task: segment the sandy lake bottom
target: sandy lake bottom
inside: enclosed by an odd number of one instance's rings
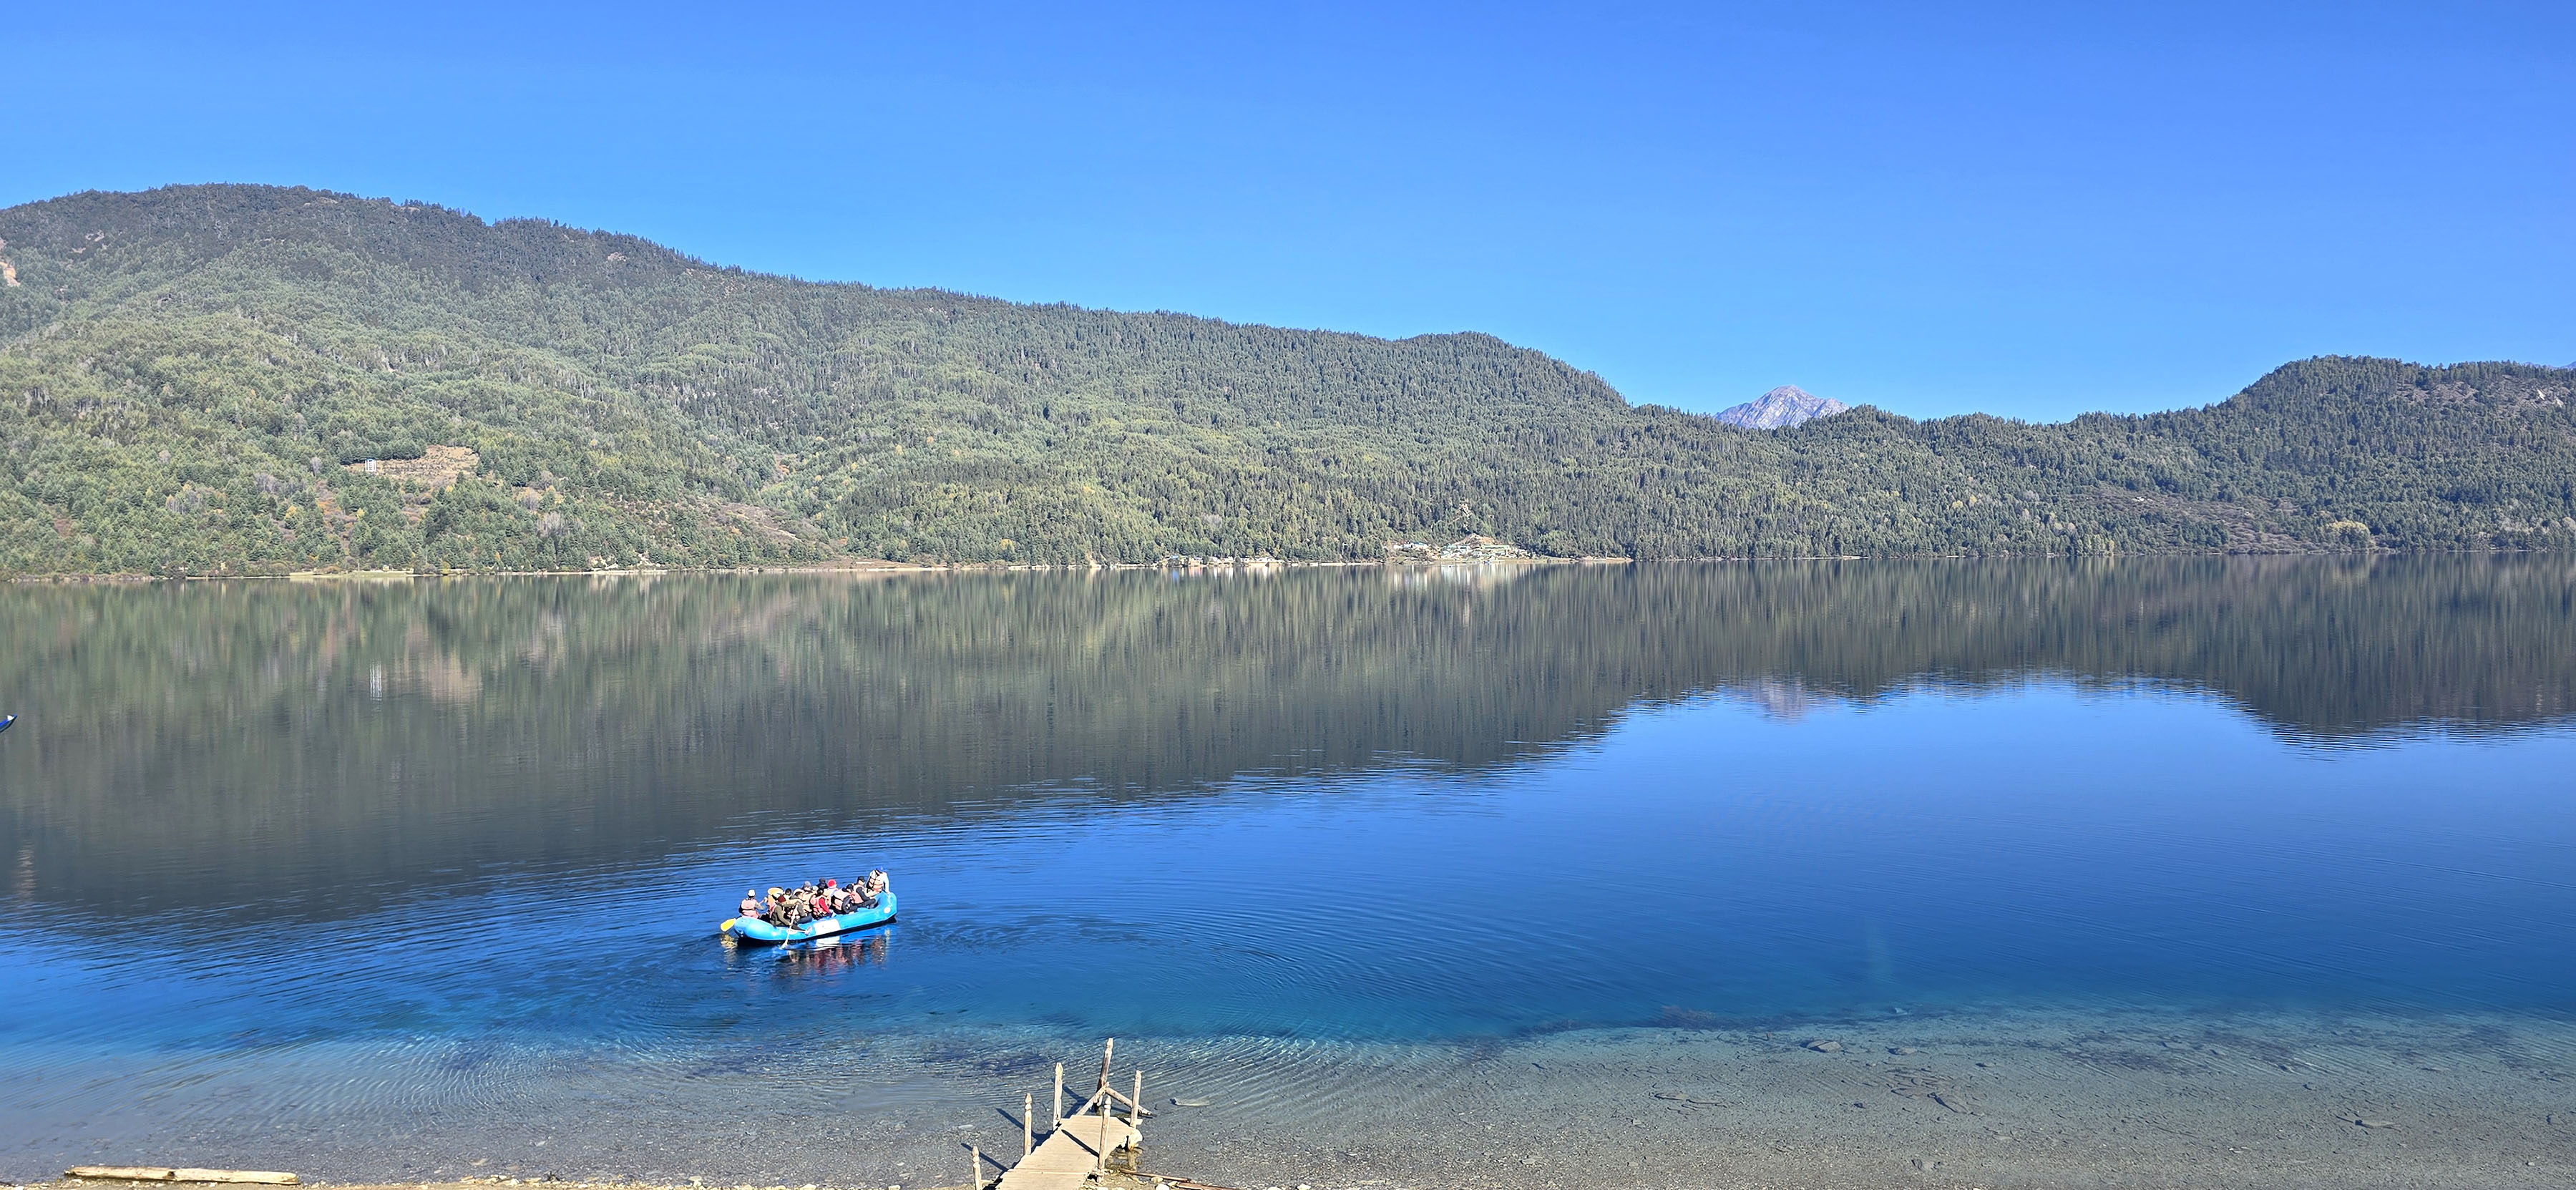
[[[1299,1043],[1268,1039],[1129,1040],[1121,1053],[1148,1072],[1145,1168],[1233,1186],[2078,1187],[2553,1187],[2576,1180],[2576,1030],[2566,1023],[2483,1015],[2417,1016],[2108,1010],[2055,1014],[1960,1011],[1770,1029],[1728,1027],[1579,1030],[1481,1044]],[[144,1153],[220,1166],[286,1167],[331,1181],[442,1180],[470,1176],[838,1187],[961,1184],[968,1145],[1013,1156],[1022,1094],[1046,1095],[1053,1061],[1067,1057],[1086,1089],[1098,1058],[1042,1038],[963,1030],[831,1050],[784,1047],[739,1070],[676,1070],[616,1052],[542,1054],[508,1094],[479,1094],[473,1056],[430,1044],[364,1064],[388,1093],[357,1109],[305,1110],[300,1101],[347,1096],[347,1065],[288,1063],[244,1079],[216,1060],[126,1083],[113,1061],[84,1064],[100,1084],[149,1087],[100,1118],[13,1095],[14,1167],[76,1136],[79,1155]],[[709,1118],[708,1104],[742,1104],[731,1118]]]

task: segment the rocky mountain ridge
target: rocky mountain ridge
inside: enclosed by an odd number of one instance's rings
[[[1793,427],[1813,420],[1848,411],[1849,407],[1837,401],[1816,397],[1793,385],[1784,385],[1769,390],[1755,400],[1730,407],[1714,415],[1718,421],[1745,428],[1769,430]]]

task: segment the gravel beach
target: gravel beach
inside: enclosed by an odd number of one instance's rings
[[[1380,1044],[1257,1038],[1121,1041],[1119,1070],[1143,1063],[1152,1104],[1143,1168],[1235,1187],[1387,1188],[1718,1187],[2562,1187],[2576,1183],[2576,1027],[2526,1016],[2392,1016],[2107,1010],[2076,1012],[1931,1012],[1795,1026],[1683,1020],[1671,1027],[1581,1030],[1464,1044]],[[962,1028],[946,1035],[890,1037],[851,1054],[781,1048],[753,1066],[689,1069],[652,1054],[574,1053],[484,1061],[438,1045],[352,1067],[352,1055],[196,1056],[192,1068],[125,1083],[108,1069],[53,1092],[10,1091],[0,1103],[16,1121],[8,1174],[32,1182],[74,1163],[169,1163],[297,1170],[313,1181],[416,1184],[472,1177],[716,1187],[928,1187],[962,1183],[968,1145],[1015,1154],[1022,1094],[1043,1096],[1058,1059],[1086,1087],[1098,1061],[1059,1039]],[[119,1100],[117,1088],[149,1084],[169,1088]]]

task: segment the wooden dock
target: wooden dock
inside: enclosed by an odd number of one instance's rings
[[[997,1184],[998,1190],[1078,1190],[1107,1165],[1109,1157],[1138,1144],[1142,1137],[1133,1125],[1102,1113],[1064,1120],[1051,1130],[1029,1153],[1003,1173]]]
[[[969,1155],[975,1166],[971,1190],[1077,1190],[1114,1168],[1132,1169],[1132,1156],[1143,1141],[1138,1121],[1151,1114],[1141,1105],[1143,1073],[1136,1070],[1131,1091],[1123,1093],[1111,1086],[1110,1073],[1115,1039],[1106,1044],[1097,1090],[1069,1115],[1064,1114],[1064,1067],[1057,1064],[1049,1125],[1041,1139],[1034,1123],[1034,1096],[1026,1096],[1022,1106],[1023,1156],[1004,1170],[997,1182],[985,1180],[985,1156],[978,1150]],[[1127,1118],[1119,1119],[1117,1109],[1124,1105]]]

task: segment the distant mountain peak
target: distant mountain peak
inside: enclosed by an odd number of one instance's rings
[[[1717,414],[1717,420],[1745,428],[1776,429],[1798,425],[1810,420],[1846,411],[1848,407],[1837,401],[1816,397],[1793,385],[1783,385],[1769,390],[1756,400],[1731,407]]]

